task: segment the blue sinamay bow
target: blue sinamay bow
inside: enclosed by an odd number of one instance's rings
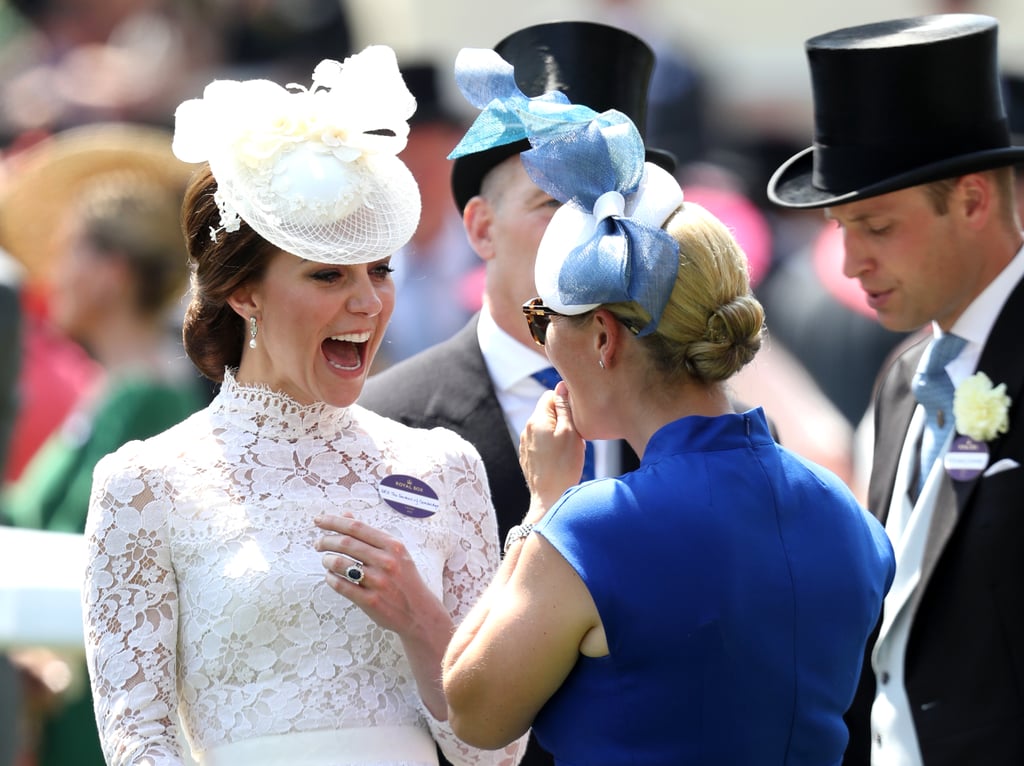
[[[663,221],[648,221],[626,213],[627,208],[635,208],[636,196],[642,192],[645,175],[645,149],[639,132],[627,115],[613,109],[600,114],[585,105],[573,105],[562,92],[552,91],[529,99],[515,84],[513,67],[490,49],[463,49],[456,59],[456,82],[469,101],[483,110],[449,157],[454,158],[527,139],[533,147],[520,155],[525,168],[536,185],[554,198],[593,218],[592,231],[582,243],[576,239],[556,254],[563,259],[558,267],[557,296],[550,296],[551,302],[562,307],[587,306],[634,300],[652,316],[651,321],[639,334],[654,332],[669,298],[678,272],[678,243],[660,227]],[[560,210],[549,226],[545,240],[559,237]],[[541,258],[552,249],[542,246]],[[673,184],[681,203],[683,193]]]

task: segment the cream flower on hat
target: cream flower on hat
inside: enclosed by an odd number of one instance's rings
[[[207,85],[202,98],[182,102],[175,114],[174,154],[186,162],[208,162],[218,185],[217,200],[224,230],[232,233],[242,219],[264,238],[287,252],[318,262],[337,264],[365,263],[390,255],[407,242],[419,221],[420,193],[410,171],[396,155],[404,149],[416,103],[401,77],[394,51],[386,46],[371,46],[341,62],[325,59],[314,69],[311,88],[292,83],[284,87],[267,80],[217,80]]]

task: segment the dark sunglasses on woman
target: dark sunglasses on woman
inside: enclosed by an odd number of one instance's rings
[[[532,337],[537,344],[541,346],[545,345],[547,331],[552,316],[566,316],[544,305],[541,297],[536,297],[523,304],[522,308]],[[627,328],[632,334],[637,335],[641,330],[632,323],[612,314],[618,322]]]

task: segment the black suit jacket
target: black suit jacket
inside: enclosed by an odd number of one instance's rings
[[[961,766],[965,764],[1024,765],[1024,340],[1024,282],[1018,283],[999,315],[979,359],[978,370],[986,373],[996,385],[1004,382],[1011,401],[1008,432],[989,442],[990,466],[1007,457],[1021,463],[1021,467],[967,481],[954,481],[945,474],[925,547],[920,583],[908,607],[914,610],[905,658],[905,684],[924,761],[927,766]],[[928,341],[927,337],[897,358],[884,376],[876,398],[874,459],[868,497],[868,507],[884,523],[890,506],[898,461],[916,403],[910,387],[913,374]],[[871,640],[857,696],[848,714],[851,738],[844,765],[865,766],[870,762],[870,710],[875,691],[875,678],[870,666]]]
[[[529,492],[519,464],[517,446],[512,439],[477,340],[477,325],[479,316],[475,316],[468,324],[451,338],[389,368],[369,379],[359,400],[360,404],[380,414],[414,427],[427,428],[442,426],[458,433],[477,448],[485,465],[499,528],[499,540],[503,541],[509,529],[522,521],[529,504]],[[553,758],[542,750],[532,736],[522,766],[552,766]]]

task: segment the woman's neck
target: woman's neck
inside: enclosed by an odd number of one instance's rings
[[[714,417],[734,413],[734,408],[723,383],[705,384],[687,381],[645,388],[643,397],[633,397],[630,405],[623,409],[621,422],[623,431],[623,436],[637,454],[642,457],[647,444],[654,433],[669,423],[690,416]]]

